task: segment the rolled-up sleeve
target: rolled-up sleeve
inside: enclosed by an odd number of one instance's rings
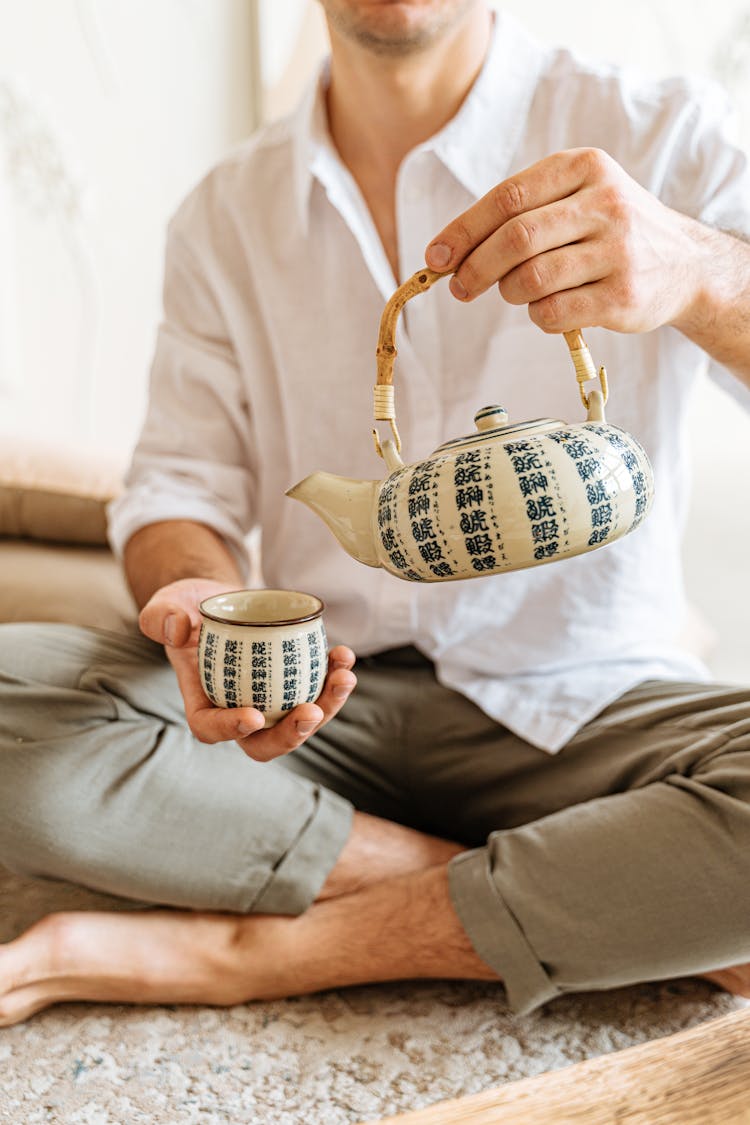
[[[164,289],[164,320],[160,327],[151,373],[147,414],[125,483],[125,492],[109,506],[109,538],[114,552],[121,556],[130,537],[142,526],[161,520],[184,519],[206,524],[222,536],[245,572],[248,566],[244,539],[255,523],[255,476],[251,434],[251,409],[209,269],[202,265],[175,219],[168,232]]]

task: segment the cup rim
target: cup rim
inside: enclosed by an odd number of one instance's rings
[[[318,597],[304,591],[284,589],[259,587],[261,588],[243,588],[228,590],[210,597],[199,603],[199,610],[202,617],[219,623],[237,627],[270,628],[303,623],[314,620],[321,616],[325,609],[325,603]],[[277,619],[270,621],[237,620],[225,616],[221,616],[207,608],[213,603],[234,594],[290,594],[309,598],[317,603],[318,608],[309,614],[285,619]]]

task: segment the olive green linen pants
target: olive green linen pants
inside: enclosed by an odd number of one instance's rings
[[[359,686],[339,716],[295,752],[270,764],[253,763],[234,743],[209,746],[198,743],[187,729],[175,678],[160,649],[144,639],[62,625],[0,625],[0,863],[27,875],[66,879],[142,902],[224,911],[299,913],[313,901],[347,840],[354,808],[461,842],[468,848],[449,865],[451,899],[478,954],[501,975],[512,1007],[526,1012],[558,994],[699,973],[750,960],[750,691],[704,684],[645,683],[594,718],[556,757],[537,750],[491,720],[462,696],[437,684],[431,664],[414,649],[402,649],[358,661]]]

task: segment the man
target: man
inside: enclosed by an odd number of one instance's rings
[[[295,116],[264,131],[232,155],[191,194],[170,228],[162,330],[155,360],[149,410],[124,497],[112,510],[112,530],[151,642],[65,628],[6,627],[2,635],[0,738],[4,764],[0,859],[17,869],[81,882],[141,901],[194,910],[51,916],[0,951],[1,1019],[8,1024],[62,998],[229,1003],[368,981],[424,976],[501,980],[515,1009],[525,1012],[558,993],[694,974],[750,995],[750,701],[746,690],[711,685],[700,665],[680,649],[679,525],[683,504],[681,419],[691,379],[708,362],[750,385],[750,248],[737,232],[750,231],[747,172],[741,154],[722,137],[723,103],[680,82],[645,85],[533,44],[509,19],[493,20],[484,0],[323,0],[332,40],[330,74]],[[654,463],[659,496],[639,531],[606,549],[550,566],[466,583],[410,584],[353,563],[309,513],[283,499],[284,489],[317,467],[357,477],[375,476],[367,424],[376,321],[393,287],[421,265],[426,262],[455,276],[408,306],[400,346],[399,414],[406,448],[417,456],[469,429],[472,411],[500,395],[512,418],[571,415],[576,397],[558,332],[584,326],[595,356],[611,371],[611,418],[643,441]],[[267,731],[253,709],[212,709],[199,687],[195,651],[199,600],[246,582],[244,536],[256,524],[262,528],[265,581],[322,595],[333,646],[324,693]]]

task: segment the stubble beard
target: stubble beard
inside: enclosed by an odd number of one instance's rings
[[[477,2],[477,0],[464,0],[447,4],[423,22],[409,25],[405,22],[389,18],[387,8],[383,8],[380,16],[370,18],[323,0],[323,7],[332,26],[340,35],[358,44],[373,54],[383,57],[403,57],[426,50],[459,22]]]

